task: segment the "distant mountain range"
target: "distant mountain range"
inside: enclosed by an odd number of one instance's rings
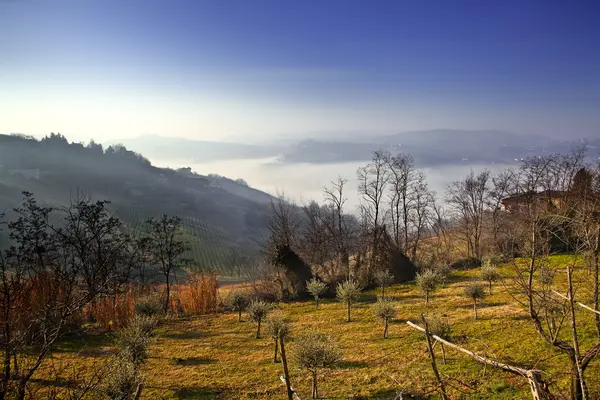
[[[172,159],[188,159],[199,162],[218,160],[237,159],[276,158],[281,164],[306,163],[321,164],[370,160],[373,150],[381,149],[393,152],[405,152],[411,154],[421,167],[432,167],[442,165],[455,165],[463,163],[507,164],[526,157],[548,153],[568,151],[571,147],[581,144],[582,140],[558,140],[541,136],[525,135],[509,132],[493,130],[464,130],[438,129],[440,130],[414,131],[393,134],[351,134],[344,140],[339,133],[333,139],[326,136],[299,140],[292,142],[282,142],[275,139],[271,142],[265,141],[261,144],[247,144],[190,140],[172,137],[146,136],[121,141],[122,144],[151,158]],[[592,148],[600,147],[600,139],[588,140],[588,145]]]

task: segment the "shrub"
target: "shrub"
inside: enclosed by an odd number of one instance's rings
[[[237,290],[234,290],[229,293],[225,299],[225,304],[227,308],[233,311],[238,313],[238,322],[241,322],[241,313],[245,310],[249,303],[249,295],[245,292]]]
[[[545,265],[541,267],[540,272],[540,283],[545,286],[550,286],[553,282],[555,278],[556,274],[555,270]]]
[[[416,275],[416,283],[421,291],[425,296],[425,303],[428,307],[429,299],[430,295],[436,290],[439,282],[439,277],[432,269],[427,269],[420,273]]]
[[[120,355],[116,358],[114,366],[104,380],[101,390],[106,397],[111,400],[130,400],[134,398],[139,387],[142,382],[142,378],[137,368],[126,355]]]
[[[346,303],[347,313],[347,322],[351,322],[351,306],[352,302],[358,298],[361,291],[359,285],[354,281],[348,281],[350,280],[338,284],[336,291],[336,295],[339,301]]]
[[[475,258],[465,258],[467,259],[462,259],[458,260],[452,264],[451,263],[451,268],[460,270],[477,268],[481,266],[481,262],[479,259]]]
[[[481,279],[489,283],[489,294],[492,295],[492,283],[499,279],[500,275],[497,268],[492,262],[488,260],[484,265],[481,270],[480,275]]]
[[[320,369],[333,367],[343,359],[343,354],[336,344],[330,336],[314,333],[300,337],[296,340],[295,345],[294,359],[299,368],[309,370],[312,376],[312,399],[318,398],[317,381],[317,375]]]
[[[271,307],[268,303],[261,300],[254,300],[247,306],[247,312],[251,320],[257,322],[257,327],[256,338],[259,339],[260,337],[260,332],[261,324],[262,320],[266,319]]]
[[[464,292],[465,296],[473,300],[474,312],[474,318],[476,321],[478,317],[477,312],[477,302],[482,299],[485,298],[486,294],[483,285],[477,283],[473,283],[465,287]]]
[[[135,314],[148,317],[154,317],[162,314],[164,301],[159,297],[161,296],[154,294],[156,295],[149,295],[138,299],[135,303],[134,310],[135,308]]]
[[[437,274],[442,287],[445,287],[446,282],[450,277],[452,273],[452,269],[446,264],[442,264],[435,269],[436,274]]]
[[[382,298],[378,299],[377,303],[374,305],[373,310],[375,316],[383,320],[384,324],[384,338],[387,338],[388,332],[389,320],[394,318],[396,315],[396,309],[393,303],[388,299]]]
[[[278,342],[280,338],[286,338],[289,334],[290,328],[288,324],[284,318],[281,314],[275,314],[269,318],[268,322],[271,335],[274,341],[274,355],[273,362],[276,363],[278,362],[277,358],[278,350]]]
[[[382,292],[381,297],[385,297],[385,288],[391,284],[393,282],[394,278],[391,274],[387,269],[383,269],[375,272],[374,276],[375,280],[380,287],[382,288]]]
[[[323,294],[324,294],[327,288],[327,284],[315,278],[311,280],[306,282],[306,286],[307,290],[310,294],[314,296],[316,304],[316,308],[318,308],[319,304],[319,297]]]
[[[172,309],[176,309],[187,314],[202,315],[214,313],[217,311],[218,297],[218,288],[216,275],[212,274],[192,274],[184,284],[180,284],[175,286],[177,299],[173,299]]]
[[[129,325],[116,333],[116,342],[120,349],[123,356],[128,357],[132,364],[136,367],[140,365],[147,359],[148,355],[147,351],[151,340],[154,335],[153,331],[156,326],[156,320],[150,317],[136,316]]]

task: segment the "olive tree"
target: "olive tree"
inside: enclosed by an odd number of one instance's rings
[[[477,305],[478,301],[486,297],[486,294],[483,285],[477,283],[473,283],[465,287],[464,292],[465,296],[469,298],[473,301],[474,318],[476,321],[478,317],[477,310]]]
[[[287,322],[281,314],[274,314],[268,319],[268,323],[270,330],[271,335],[274,341],[274,351],[273,362],[277,364],[278,344],[280,339],[285,339],[289,334],[290,328]]]
[[[234,290],[229,293],[225,299],[225,303],[226,307],[227,307],[233,311],[237,312],[238,316],[238,322],[241,322],[241,316],[243,311],[245,310],[249,303],[249,297],[247,293],[242,291]]]
[[[374,275],[375,280],[382,290],[381,295],[382,298],[385,297],[385,288],[391,284],[393,282],[394,278],[392,274],[386,269],[383,269],[376,271]]]
[[[315,299],[316,308],[318,308],[319,304],[319,299],[321,295],[325,292],[327,288],[327,284],[322,281],[315,278],[311,280],[306,282],[306,286],[307,290]]]
[[[489,294],[492,295],[492,283],[499,279],[500,275],[497,268],[492,262],[488,260],[481,269],[480,276],[482,280],[488,282],[489,288]]]
[[[439,282],[439,277],[432,269],[427,269],[422,272],[417,274],[416,279],[416,283],[421,291],[425,296],[425,305],[428,306],[429,302],[429,298],[432,293],[437,289]]]
[[[343,359],[343,353],[330,336],[316,333],[312,333],[297,338],[295,342],[295,347],[294,358],[295,362],[300,369],[308,370],[312,376],[312,399],[318,398],[317,376],[320,369],[333,367]]]
[[[394,318],[396,315],[396,308],[393,303],[389,299],[383,298],[379,298],[375,304],[373,308],[374,315],[379,318],[384,322],[384,331],[383,335],[387,339],[388,333],[389,320]]]
[[[438,317],[434,316],[429,318],[428,323],[429,332],[445,340],[450,340],[452,336],[452,327],[448,321]],[[446,356],[445,351],[444,344],[440,342],[442,353],[443,363],[446,364]]]
[[[266,319],[270,310],[270,306],[267,302],[260,300],[254,300],[247,306],[247,312],[251,320],[257,322],[257,326],[256,337],[258,339],[260,338],[260,334],[261,322]]]
[[[346,304],[347,312],[347,322],[351,322],[351,306],[353,302],[359,297],[361,290],[358,284],[354,281],[346,281],[339,284],[336,289],[336,295],[339,301]]]
[[[444,288],[447,280],[451,277],[452,273],[452,269],[449,265],[445,264],[442,264],[437,267],[435,271],[438,276],[439,280],[441,284],[442,288]]]

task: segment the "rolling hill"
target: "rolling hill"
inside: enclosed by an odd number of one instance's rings
[[[40,141],[23,136],[0,135],[0,210],[9,211],[20,203],[22,191],[31,191],[41,203],[56,206],[68,204],[71,196],[83,192],[93,199],[111,201],[111,208],[131,229],[137,229],[147,218],[164,214],[177,215],[183,219],[183,227],[190,239],[193,265],[198,268],[209,268],[224,269],[233,253],[243,252],[251,259],[257,256],[261,241],[266,234],[265,221],[268,214],[269,195],[223,177],[209,177],[196,174],[187,169],[175,170],[155,167],[144,157],[121,146],[111,146],[105,149],[95,143],[85,146],[78,143],[69,143],[62,135],[52,135]]]

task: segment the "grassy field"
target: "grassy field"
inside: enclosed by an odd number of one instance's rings
[[[398,317],[390,326],[389,339],[383,339],[383,324],[372,316],[372,306],[378,291],[365,292],[353,310],[351,323],[345,323],[345,308],[334,300],[324,300],[317,311],[311,301],[280,304],[281,311],[291,320],[292,333],[287,350],[290,355],[294,352],[294,337],[310,330],[331,334],[344,351],[344,361],[338,368],[321,373],[319,393],[323,398],[338,399],[358,398],[392,399],[398,389],[424,393],[431,392],[433,377],[423,334],[408,326],[406,320],[418,321],[420,313],[446,317],[453,327],[453,341],[480,354],[526,368],[536,367],[547,374],[543,377],[551,383],[554,392],[568,390],[568,359],[540,339],[524,311],[508,293],[500,281],[495,284],[493,294],[485,299],[479,308],[479,320],[473,322],[472,303],[463,296],[463,287],[477,278],[478,270],[456,272],[446,286],[437,291],[426,308],[421,294],[413,284],[394,285],[388,292],[397,302]],[[246,321],[239,323],[235,314],[219,314],[210,316],[170,320],[161,324],[158,337],[152,347],[145,367],[146,387],[142,397],[146,399],[285,399],[285,389],[279,378],[282,373],[282,366],[272,362],[273,342],[265,328],[262,339],[254,339],[256,324]],[[490,368],[486,369],[461,353],[447,349],[447,364],[443,365],[439,346],[439,369],[443,377],[450,377],[452,398],[487,399],[506,399],[531,398],[527,383],[523,378]],[[90,344],[83,339],[70,341],[60,346],[54,358],[56,364],[65,364],[71,362],[93,364],[106,357],[112,349],[106,338],[97,338]],[[591,313],[581,310],[578,314],[582,348],[588,348],[596,339]],[[292,362],[292,383],[303,399],[310,399],[310,375],[294,367]],[[598,396],[600,385],[600,359],[591,364],[586,373],[590,389]],[[560,256],[550,260],[553,267],[561,270],[574,257]],[[502,270],[506,283],[510,282],[511,266],[503,266]],[[587,301],[586,287],[578,290],[578,300]],[[568,324],[562,336],[570,341]],[[562,286],[564,273],[559,273],[558,286]],[[580,268],[579,276],[585,272]]]

